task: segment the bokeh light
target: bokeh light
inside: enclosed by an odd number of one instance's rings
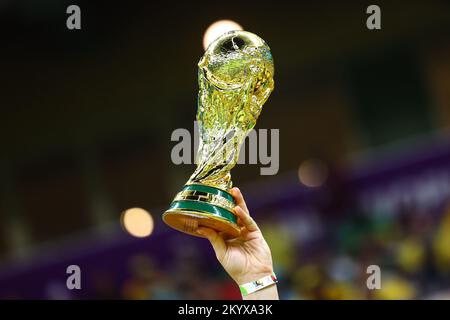
[[[298,176],[301,183],[306,186],[313,188],[322,186],[325,182],[328,176],[328,168],[324,161],[317,159],[307,159],[300,164],[298,171]]]
[[[226,32],[237,30],[243,30],[242,26],[235,22],[231,20],[219,20],[210,25],[205,32],[203,39],[203,46],[205,50],[206,50],[210,43]]]
[[[149,212],[143,209],[139,208],[132,208],[123,212],[121,218],[121,223],[123,227],[127,232],[133,236],[138,237],[145,237],[149,236],[153,232],[154,224],[153,218]]]

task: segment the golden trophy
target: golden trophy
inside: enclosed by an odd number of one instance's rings
[[[198,63],[198,78],[199,86],[197,118],[200,138],[197,156],[197,168],[183,188],[175,197],[169,208],[163,215],[163,221],[173,228],[192,235],[201,236],[196,231],[198,227],[202,226],[214,229],[228,238],[238,237],[240,232],[233,210],[235,205],[232,195],[228,191],[232,186],[230,171],[237,163],[240,147],[248,133],[255,125],[263,106],[274,87],[274,67],[273,60],[269,47],[261,38],[249,32],[241,31],[231,31],[221,36],[209,45],[205,53]]]

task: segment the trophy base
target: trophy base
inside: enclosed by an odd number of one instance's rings
[[[237,224],[237,218],[232,212],[235,205],[233,198],[229,193],[217,188],[199,184],[190,184],[185,186],[181,192],[177,194],[170,207],[163,215],[162,219],[167,224],[175,229],[188,234],[200,237],[205,237],[197,233],[198,227],[207,227],[223,234],[224,238],[228,239],[238,237],[240,233],[240,229]]]
[[[240,233],[240,230],[238,226],[226,220],[214,217],[209,214],[205,214],[198,212],[183,211],[180,210],[176,211],[166,211],[163,216],[164,222],[173,228],[179,231],[192,235],[200,237],[205,237],[197,233],[197,229],[200,227],[207,227],[223,233],[224,238],[229,239],[238,237]]]

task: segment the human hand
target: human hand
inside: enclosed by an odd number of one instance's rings
[[[232,188],[231,193],[235,199],[236,205],[234,212],[237,217],[237,222],[241,229],[240,237],[229,240],[224,239],[223,235],[210,228],[201,227],[196,231],[200,234],[208,238],[214,249],[217,258],[226,271],[238,285],[254,281],[273,273],[273,266],[271,252],[258,226],[250,214],[242,194],[238,188]],[[271,286],[258,292],[249,295],[247,298],[272,299],[277,299],[278,295],[276,290],[276,286]],[[273,290],[266,290],[271,288]]]

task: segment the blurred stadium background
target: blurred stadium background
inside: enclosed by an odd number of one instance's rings
[[[266,40],[272,50],[276,65],[276,89],[266,104],[256,127],[280,129],[280,172],[274,176],[259,176],[260,165],[238,165],[232,172],[234,184],[240,187],[272,250],[282,299],[401,299],[450,297],[450,4],[447,0],[378,2],[382,11],[382,30],[370,31],[365,27],[367,2],[318,1],[314,3],[236,2],[185,4],[142,2],[4,0],[0,2],[0,113],[0,299],[217,299],[239,299],[239,292],[218,264],[208,242],[179,233],[164,225],[159,217],[193,171],[194,165],[174,165],[170,160],[172,130],[180,127],[192,131],[196,110],[197,79],[196,64],[203,52],[202,37],[208,26],[219,19],[231,19]],[[145,212],[138,224],[149,237],[132,237],[120,223],[124,209],[143,208],[153,217],[154,227]],[[69,4],[79,4],[82,12],[82,31],[67,31],[65,10]],[[366,289],[366,267],[374,263],[382,267],[382,289],[370,291]],[[66,266],[78,264],[82,271],[82,290],[66,290]]]

